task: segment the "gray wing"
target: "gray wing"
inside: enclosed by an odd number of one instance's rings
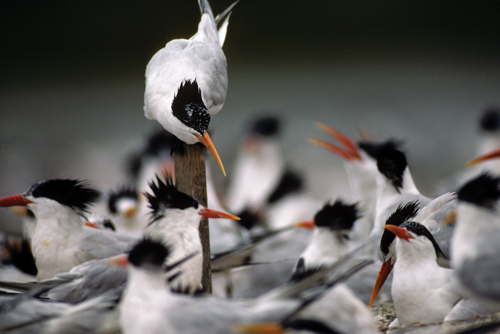
[[[84,252],[90,255],[90,258],[97,259],[102,259],[120,254],[127,253],[140,238],[139,237],[123,233],[89,228],[89,232],[82,240],[80,247]]]
[[[494,254],[481,255],[476,258],[464,260],[459,268],[456,269],[459,280],[465,287],[474,293],[488,299],[492,299],[496,301],[500,302],[500,259],[498,254],[492,253]]]

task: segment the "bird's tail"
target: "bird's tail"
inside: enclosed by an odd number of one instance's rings
[[[223,46],[227,32],[229,21],[232,11],[233,7],[241,0],[237,0],[228,7],[225,11],[218,15],[215,19],[215,25],[219,27],[218,30],[218,35],[221,47]],[[218,24],[222,21],[220,25]],[[207,4],[208,6],[208,1]]]
[[[208,1],[209,0],[198,0],[198,2],[201,14],[208,14],[213,22],[215,22],[215,21],[212,10]]]

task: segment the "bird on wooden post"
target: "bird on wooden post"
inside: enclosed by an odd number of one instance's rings
[[[197,32],[189,39],[173,39],[153,56],[146,68],[146,82],[144,100],[144,109],[146,118],[156,120],[168,131],[185,144],[180,152],[174,152],[176,184],[180,191],[190,194],[203,205],[207,205],[205,150],[198,145],[192,145],[200,142],[207,148],[216,160],[225,176],[224,167],[207,131],[211,119],[222,107],[226,99],[228,80],[226,59],[222,50],[232,9],[239,0],[230,5],[226,10],[215,18],[207,0],[198,0],[201,16]],[[204,260],[203,286],[205,291],[211,291],[210,249],[208,223],[206,220],[200,224],[200,237],[202,241]]]

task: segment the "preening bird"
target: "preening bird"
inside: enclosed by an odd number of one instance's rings
[[[223,165],[207,131],[211,118],[220,111],[226,99],[228,80],[226,59],[222,49],[232,8],[237,2],[228,7],[222,14],[215,18],[207,0],[198,0],[201,16],[197,33],[189,39],[175,39],[169,42],[153,56],[146,68],[146,83],[144,99],[144,106],[145,116],[149,119],[156,120],[168,131],[187,144],[193,144],[200,142],[205,145],[214,157],[225,174]],[[218,31],[217,25],[222,22]]]

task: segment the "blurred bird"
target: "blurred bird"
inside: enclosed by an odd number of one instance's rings
[[[32,240],[32,249],[38,270],[37,280],[52,278],[55,274],[69,271],[73,267],[89,260],[107,257],[123,253],[135,242],[136,238],[129,235],[87,227],[83,222],[90,205],[96,202],[99,196],[97,191],[89,187],[86,182],[68,179],[50,179],[36,183],[25,193],[0,199],[0,207],[17,206],[27,206],[34,214],[36,218],[36,225]]]
[[[229,6],[222,14],[215,18],[207,0],[199,0],[198,3],[202,14],[197,33],[188,40],[184,39],[176,39],[169,42],[153,56],[146,68],[146,83],[144,99],[144,109],[146,118],[156,120],[168,131],[187,144],[193,144],[200,142],[205,145],[214,157],[225,174],[223,165],[207,131],[211,118],[219,112],[225,102],[228,82],[226,58],[222,50],[231,11],[238,1]],[[222,20],[221,26],[217,31],[217,26]]]
[[[143,230],[146,225],[147,219],[141,208],[141,203],[139,199],[139,194],[134,187],[123,186],[119,189],[109,193],[107,199],[107,205],[109,216],[113,220],[116,230],[139,236],[142,235]]]
[[[452,270],[438,266],[437,261],[438,257],[444,256],[439,246],[427,228],[421,224],[411,221],[407,221],[399,226],[393,225],[385,225],[386,229],[397,236],[395,244],[397,260],[394,266],[394,274],[392,284],[392,293],[397,319],[391,323],[391,327],[406,325],[415,322],[423,322],[427,323],[443,321],[446,316],[463,296],[456,290],[452,282]]]
[[[492,312],[500,312],[500,279],[498,274],[500,270],[500,263],[499,259],[500,249],[498,242],[500,235],[500,216],[498,210],[498,202],[500,198],[500,178],[484,173],[464,184],[458,191],[458,199],[456,223],[456,228],[452,240],[451,259],[457,281],[464,295],[476,301],[481,307]]]

